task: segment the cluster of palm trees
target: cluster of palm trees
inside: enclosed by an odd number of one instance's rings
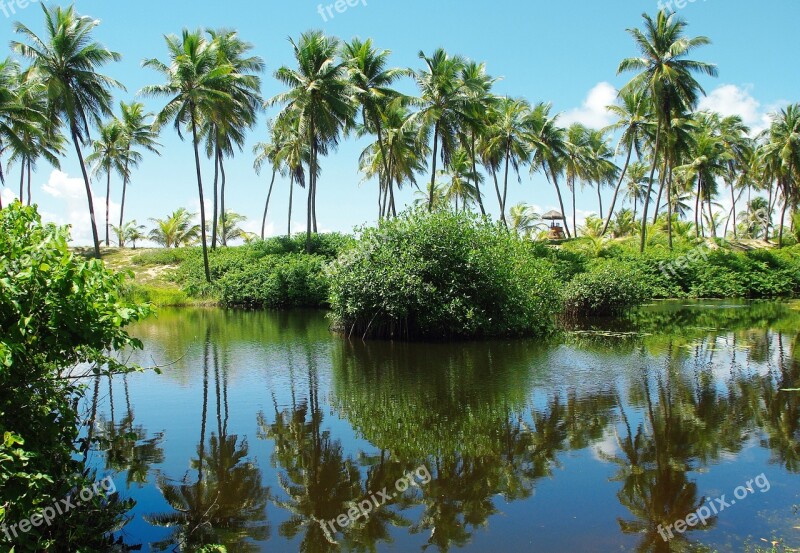
[[[20,168],[20,189],[39,158],[56,165],[67,143],[60,130],[66,128],[77,152],[87,192],[97,255],[99,245],[87,163],[106,180],[106,244],[111,176],[114,172],[123,180],[123,204],[130,175],[146,151],[158,153],[157,132],[171,122],[181,138],[191,135],[200,204],[200,238],[207,269],[207,241],[201,149],[214,164],[211,247],[228,242],[225,161],[240,152],[262,109],[275,106],[280,110],[268,125],[268,140],[255,146],[255,171],[272,170],[260,233],[263,238],[276,177],[289,178],[288,234],[291,230],[295,183],[306,190],[307,236],[317,231],[316,200],[323,158],[348,136],[373,137],[358,161],[365,180],[378,183],[378,218],[397,216],[396,191],[408,185],[418,188],[418,203],[430,209],[477,209],[486,216],[485,182],[495,191],[500,221],[526,235],[538,227],[537,214],[526,204],[507,206],[509,179],[521,180],[523,171],[540,172],[555,189],[562,214],[567,214],[562,186],[566,185],[572,214],[566,236],[578,236],[576,200],[578,188],[595,188],[601,225],[593,220],[586,224],[601,234],[639,234],[644,251],[649,229],[664,229],[672,245],[673,228],[693,211],[695,236],[715,236],[725,220],[723,234],[748,235],[753,228],[769,239],[774,211],[779,210],[781,239],[787,211],[794,211],[800,196],[800,105],[792,105],[774,115],[771,128],[755,137],[739,118],[696,111],[702,88],[696,77],[717,75],[714,65],[690,59],[695,50],[709,43],[707,37],[686,37],[686,21],[662,11],[653,18],[644,14],[643,29],[629,29],[639,53],[620,62],[619,73],[634,73],[610,111],[617,121],[605,129],[591,129],[576,122],[564,129],[550,105],[497,95],[485,65],[437,49],[431,56],[420,51],[421,70],[389,67],[390,53],[361,38],[345,42],[313,30],[291,41],[295,64],[281,67],[274,74],[287,90],[266,101],[260,93],[264,61],[232,30],[199,30],[165,37],[169,61],[150,59],[142,64],[162,74],[164,83],[143,88],[140,95],[166,98],[166,106],[153,116],[139,103],[121,104],[121,116],[113,117],[111,90],[122,85],[98,72],[101,66],[120,57],[91,39],[96,22],[69,9],[43,7],[48,35],[42,40],[21,23],[15,26],[26,42],[12,42],[12,50],[31,64],[24,71],[11,58],[0,65],[0,152]],[[413,96],[400,93],[394,86],[403,78],[411,78],[419,91]],[[729,192],[733,207],[725,214],[714,200]],[[614,189],[610,206],[603,207],[603,189]],[[748,210],[740,215],[736,207],[746,192]],[[752,202],[766,195],[766,209]],[[99,128],[98,138],[90,140],[91,126]],[[93,152],[84,160],[82,149],[89,145]],[[420,189],[419,176],[425,175],[426,185]],[[753,226],[752,219],[767,220]]]

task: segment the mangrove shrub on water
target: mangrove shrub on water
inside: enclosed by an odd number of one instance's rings
[[[76,258],[68,248],[68,229],[42,224],[36,209],[15,203],[0,211],[0,386],[0,523],[7,527],[9,534],[0,533],[0,549],[8,550],[7,538],[11,537],[17,553],[25,551],[109,551],[111,544],[110,532],[120,528],[131,502],[121,501],[116,494],[99,494],[48,523],[30,527],[26,533],[18,524],[84,488],[91,488],[97,479],[76,455],[91,445],[79,437],[78,401],[84,391],[80,374],[113,374],[129,370],[108,353],[125,347],[141,347],[141,343],[128,335],[124,327],[147,316],[149,308],[130,304],[119,295],[125,278],[107,271],[101,261]],[[10,529],[16,525],[17,535]]]
[[[329,266],[330,303],[335,326],[346,333],[369,337],[430,338],[537,335],[551,331],[553,314],[559,307],[557,285],[551,262],[533,256],[530,243],[497,225],[470,214],[445,212],[429,213],[414,211],[401,218],[383,222],[377,227],[363,230],[358,241]]]

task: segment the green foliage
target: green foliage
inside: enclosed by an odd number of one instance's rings
[[[297,307],[319,307],[326,304],[328,292],[327,280],[324,275],[323,268],[325,261],[321,256],[301,254],[288,254],[286,255],[267,255],[248,265],[228,272],[216,283],[223,305],[260,308]]]
[[[648,289],[643,280],[641,272],[636,268],[627,264],[614,261],[600,260],[591,266],[588,272],[578,275],[568,285],[564,293],[564,304],[565,312],[571,316],[607,316],[620,314],[629,308],[637,306],[645,302],[649,297]]]
[[[0,505],[3,509],[6,525],[15,524],[74,492],[92,485],[94,477],[76,457],[77,447],[85,448],[90,445],[79,439],[77,401],[83,392],[79,377],[94,374],[112,374],[130,370],[110,355],[110,351],[142,345],[125,332],[124,327],[147,316],[150,308],[131,304],[119,293],[127,277],[109,272],[100,261],[78,258],[67,249],[68,229],[42,224],[36,210],[16,203],[0,211],[0,327],[0,467]],[[119,527],[131,503],[121,501],[116,494],[102,495],[46,525],[35,527],[18,539],[15,551],[107,551],[110,545],[109,533]]]
[[[501,227],[466,213],[437,212],[430,214],[418,210],[398,219],[382,222],[379,227],[364,230],[355,246],[341,255],[330,267],[330,302],[335,325],[348,333],[377,337],[432,338],[525,335],[547,333],[552,327],[552,316],[557,308],[558,293],[551,263],[531,255],[530,244]]]

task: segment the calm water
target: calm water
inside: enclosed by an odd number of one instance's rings
[[[231,551],[307,552],[341,551],[743,551],[746,544],[775,536],[800,545],[800,516],[792,507],[800,502],[800,394],[780,391],[800,386],[800,312],[784,304],[667,303],[647,308],[625,320],[573,329],[558,339],[422,345],[350,342],[330,333],[323,312],[266,313],[213,310],[168,310],[133,329],[146,348],[131,359],[143,365],[164,364],[163,375],[149,373],[89,383],[88,400],[96,399],[96,431],[111,447],[92,456],[103,474],[113,473],[118,490],[138,502],[123,535],[146,550],[194,551],[203,543],[223,543]],[[729,507],[666,543],[658,531],[723,496]],[[352,505],[373,499],[370,515],[350,525],[346,514]],[[343,514],[347,528],[330,523]]]

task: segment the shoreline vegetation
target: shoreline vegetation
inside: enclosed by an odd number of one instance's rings
[[[571,317],[618,315],[650,299],[759,299],[792,298],[800,296],[800,244],[772,250],[757,243],[698,240],[690,237],[676,239],[670,251],[663,227],[651,229],[648,251],[641,255],[635,237],[609,240],[582,238],[553,245],[545,241],[535,241],[506,230],[501,224],[466,213],[417,209],[380,223],[377,227],[358,229],[354,235],[314,234],[311,253],[306,253],[305,235],[273,238],[209,252],[212,284],[206,282],[199,248],[182,248],[107,252],[105,260],[114,270],[131,270],[136,276],[128,290],[129,297],[164,306],[204,305],[237,308],[271,308],[313,307],[331,309],[333,326],[350,336],[399,338],[516,335],[530,335],[549,332],[549,326],[538,324],[559,314]],[[416,324],[421,314],[442,311],[440,321]],[[510,323],[517,315],[534,317],[529,324]],[[517,309],[501,307],[506,300]]]

